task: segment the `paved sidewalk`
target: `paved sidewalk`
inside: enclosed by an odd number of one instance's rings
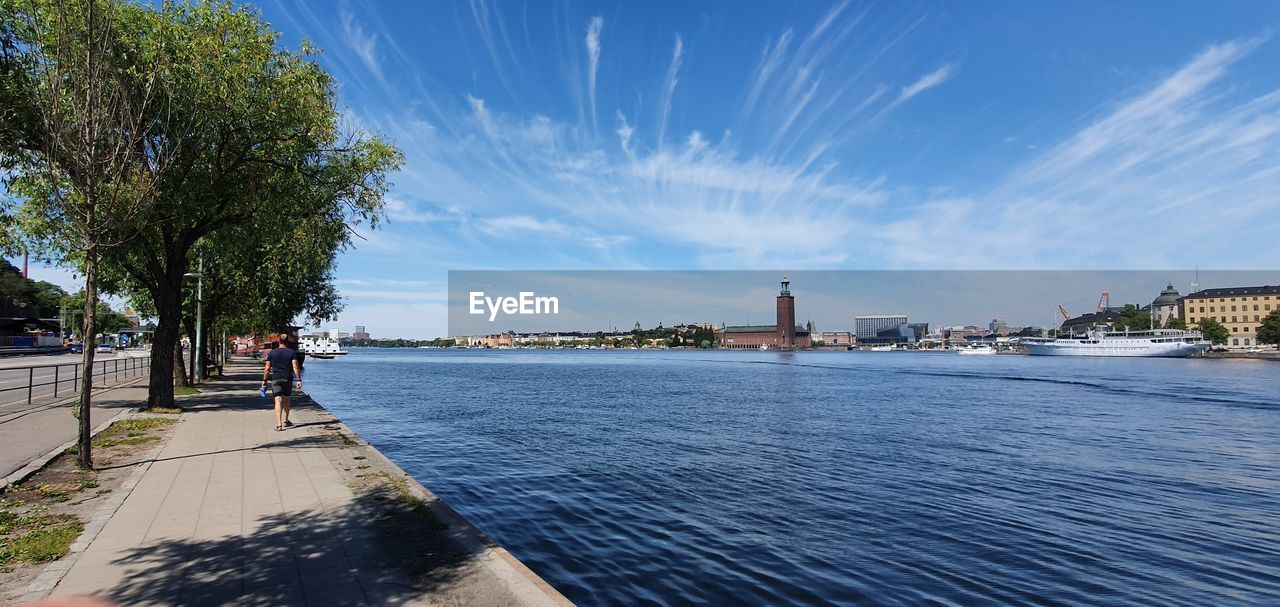
[[[184,402],[188,407],[170,440],[153,459],[130,494],[84,551],[50,567],[68,569],[51,596],[97,594],[125,604],[244,605],[487,604],[491,605],[568,604],[558,594],[501,549],[486,540],[435,498],[410,481],[433,513],[436,528],[410,546],[394,545],[402,527],[389,534],[369,495],[350,489],[350,470],[339,470],[341,458],[383,463],[400,472],[370,447],[344,438],[334,430],[346,431],[323,409],[303,397],[293,413],[294,428],[276,433],[269,401],[256,396],[256,365],[241,363],[227,368],[239,377],[205,386],[206,393]]]

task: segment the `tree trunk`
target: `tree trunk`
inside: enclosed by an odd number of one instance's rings
[[[78,450],[77,458],[79,467],[87,470],[93,468],[91,448],[91,412],[93,368],[96,344],[96,335],[97,281],[98,265],[97,252],[91,247],[86,255],[84,270],[85,289],[83,322],[82,329],[83,335],[82,366],[79,405]]]
[[[182,373],[182,365],[175,365],[175,357],[179,355],[176,348],[178,337],[180,307],[175,296],[156,297],[157,293],[153,291],[153,297],[156,301],[158,320],[151,353],[151,373],[149,381],[148,407],[163,407],[168,408],[174,406],[174,389],[176,374]]]

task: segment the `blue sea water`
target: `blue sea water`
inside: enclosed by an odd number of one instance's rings
[[[1239,360],[1120,359],[831,352],[419,350],[355,349],[343,359],[308,363],[308,391],[320,402],[576,603],[585,605],[702,604],[840,604],[1235,605],[1280,603],[1280,364]]]

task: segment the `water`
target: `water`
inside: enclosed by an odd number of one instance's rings
[[[1115,359],[832,352],[357,350],[341,360],[308,363],[308,390],[324,405],[575,602],[582,604],[1112,604],[1169,605],[1280,604],[1280,364],[1257,361]]]

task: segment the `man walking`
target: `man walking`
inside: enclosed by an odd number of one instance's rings
[[[283,333],[279,335],[277,346],[267,354],[263,374],[263,386],[271,386],[275,402],[276,431],[282,431],[286,427],[290,427],[294,425],[289,419],[291,405],[290,400],[293,387],[301,389],[302,385],[296,351],[287,347],[288,335]]]

